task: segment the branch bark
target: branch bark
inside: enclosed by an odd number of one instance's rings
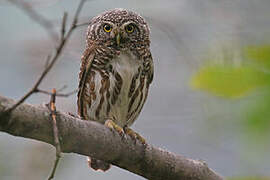
[[[116,133],[101,124],[91,121],[87,121],[81,120],[60,112],[57,112],[57,123],[59,130],[59,135],[62,151],[66,153],[76,153],[87,156],[91,156],[105,161],[151,180],[222,180],[223,178],[209,168],[206,163],[200,161],[189,159],[179,155],[154,147],[149,144],[143,145],[139,143],[135,143],[130,137],[121,137]],[[6,132],[12,135],[38,140],[54,145],[52,126],[50,120],[50,113],[47,108],[24,104],[20,105],[10,113],[4,111],[14,105],[15,101],[4,97],[0,96],[0,131]]]

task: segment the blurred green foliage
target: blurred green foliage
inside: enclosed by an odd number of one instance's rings
[[[210,64],[201,68],[193,78],[191,82],[191,85],[193,88],[205,90],[215,95],[220,96],[227,98],[235,98],[247,95],[250,92],[256,88],[269,84],[270,86],[270,76],[263,72],[259,71],[251,66],[246,66],[248,65],[243,66],[235,67],[231,65],[218,65]]]
[[[191,80],[191,86],[195,89],[202,90],[214,95],[228,99],[234,99],[246,97],[252,93],[255,94],[255,99],[252,104],[250,104],[243,114],[245,124],[249,132],[255,132],[258,134],[263,135],[270,134],[270,45],[263,45],[259,46],[247,46],[241,49],[241,59],[236,64],[233,59],[229,59],[234,56],[225,56],[222,64],[216,60],[214,55],[210,55],[207,60],[207,63],[201,67],[199,69],[194,75]]]
[[[243,50],[243,54],[245,59],[252,60],[256,62],[257,63],[267,69],[270,70],[270,45],[263,45],[261,46],[246,46]]]

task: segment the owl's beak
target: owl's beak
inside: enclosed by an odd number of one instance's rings
[[[116,38],[116,43],[118,47],[120,46],[120,42],[121,38],[120,33],[117,33]]]

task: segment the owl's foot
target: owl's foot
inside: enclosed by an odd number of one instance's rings
[[[126,126],[125,125],[124,130],[125,134],[129,135],[132,139],[137,140],[140,142],[144,145],[146,144],[146,140],[140,135],[136,132],[134,131],[130,128]]]
[[[70,112],[68,112],[68,116],[69,115],[75,118],[82,119],[79,115],[74,114]]]
[[[123,128],[122,128],[114,122],[111,120],[106,120],[105,125],[106,126],[111,129],[114,130],[119,133],[120,136],[123,136],[124,135],[124,131]]]

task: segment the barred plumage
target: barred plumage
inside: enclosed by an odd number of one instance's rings
[[[148,26],[143,18],[137,14],[133,12],[121,9],[115,9],[104,13],[92,19],[88,28],[86,49],[81,60],[81,65],[79,78],[80,80],[78,98],[78,113],[84,120],[93,120],[102,123],[109,119],[113,121],[118,125],[122,127],[131,125],[136,119],[141,111],[147,97],[149,86],[153,78],[153,63],[150,49],[149,30]],[[102,164],[102,162],[92,158],[91,162],[91,166],[95,169],[107,170],[108,166]]]

